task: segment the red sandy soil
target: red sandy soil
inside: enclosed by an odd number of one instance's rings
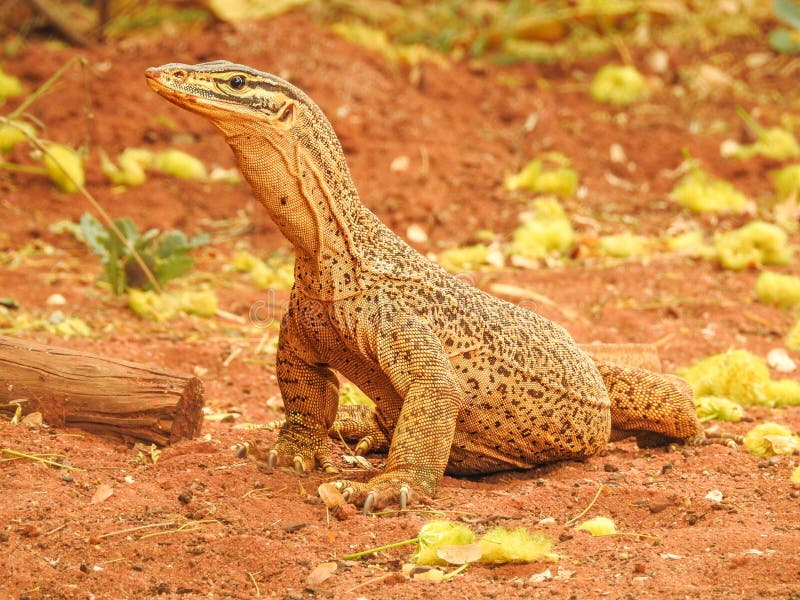
[[[0,596],[4,598],[343,598],[607,597],[612,598],[800,598],[800,494],[788,481],[798,457],[765,460],[722,446],[677,450],[641,450],[631,441],[610,444],[606,453],[588,460],[472,479],[443,478],[434,508],[482,532],[494,525],[540,530],[555,539],[560,562],[472,567],[443,584],[409,580],[399,572],[411,553],[409,546],[351,562],[340,559],[346,553],[412,537],[433,514],[422,512],[379,518],[356,515],[342,521],[330,518],[315,492],[324,475],[264,474],[254,462],[236,458],[231,446],[251,438],[273,441],[275,434],[235,428],[236,423],[260,422],[281,417],[272,353],[254,353],[264,334],[277,335],[275,327],[186,317],[166,324],[143,322],[96,283],[101,264],[81,243],[47,229],[52,222],[77,218],[90,208],[78,194],[61,195],[43,178],[0,172],[0,250],[39,249],[17,263],[0,253],[0,295],[14,298],[32,315],[49,316],[48,296],[60,292],[68,302],[61,310],[91,323],[95,337],[67,339],[32,330],[14,335],[188,373],[201,371],[211,411],[240,413],[230,422],[205,421],[202,437],[165,449],[156,464],[126,444],[74,430],[43,429],[0,423],[1,446],[23,452],[66,454],[74,473],[26,460],[0,462]],[[609,111],[588,98],[586,82],[599,64],[493,67],[422,65],[419,84],[409,83],[409,72],[312,25],[304,16],[290,15],[254,25],[219,25],[178,35],[139,37],[87,51],[88,71],[70,70],[54,90],[30,108],[53,141],[104,148],[111,156],[128,146],[183,148],[210,165],[235,166],[225,142],[203,120],[167,104],[146,87],[142,73],[148,66],[226,58],[291,78],[321,104],[340,136],[364,202],[402,236],[415,223],[430,235],[417,249],[427,253],[471,242],[475,230],[488,228],[507,238],[530,198],[502,190],[502,177],[541,151],[558,150],[571,157],[588,194],[564,203],[587,247],[599,235],[627,230],[654,236],[686,220],[698,219],[709,233],[742,224],[744,217],[697,218],[668,200],[683,148],[718,176],[728,179],[758,201],[770,193],[766,172],[778,164],[761,158],[743,162],[718,157],[721,140],[741,135],[734,107],[759,108],[762,122],[773,123],[798,102],[795,64],[777,55],[756,70],[740,68],[746,56],[765,49],[755,41],[737,42],[711,56],[668,47],[671,67],[649,101],[625,111]],[[481,288],[499,282],[531,289],[553,301],[536,309],[565,325],[579,341],[658,342],[667,370],[736,346],[762,355],[779,346],[794,317],[787,311],[757,303],[752,290],[757,271],[728,272],[707,261],[660,253],[646,260],[613,261],[585,256],[550,268],[497,270],[474,275]],[[152,175],[143,186],[118,193],[110,189],[94,154],[88,166],[88,187],[113,216],[131,216],[142,227],[179,228],[194,234],[243,210],[253,227],[233,237],[220,236],[198,252],[197,282],[212,279],[224,309],[244,317],[265,300],[279,307],[288,294],[258,292],[244,275],[223,272],[235,248],[244,245],[263,256],[287,245],[243,184],[184,181]],[[4,67],[34,89],[76,52],[32,40]],[[685,85],[680,69],[704,62],[734,73],[751,92],[738,98],[725,88],[702,99]],[[564,524],[588,505],[602,483],[605,487],[587,516],[610,515],[620,530],[647,535],[593,538]],[[750,421],[724,427],[739,434],[767,418],[800,430],[800,409],[752,409]],[[333,560],[337,571],[321,584],[306,583],[312,568]],[[608,158],[611,143],[621,143],[635,170],[622,168]],[[535,583],[530,577],[548,568],[565,578]],[[390,171],[392,160],[404,154],[411,160],[407,172]],[[105,483],[114,495],[93,505],[90,498]],[[633,49],[633,60],[646,72],[645,51]],[[533,132],[522,128],[531,112],[539,117]],[[717,119],[732,125],[732,132],[714,133]],[[705,498],[712,489],[723,493],[721,503]],[[798,274],[796,264],[779,270]],[[622,187],[609,173],[630,183]]]

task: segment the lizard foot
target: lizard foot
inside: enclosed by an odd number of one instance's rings
[[[734,448],[742,444],[744,440],[743,436],[739,435],[722,432],[703,432],[686,440],[684,445],[691,446],[701,446],[718,444]]]
[[[292,434],[282,433],[267,455],[267,464],[270,469],[281,466],[289,466],[299,475],[306,476],[318,466],[326,473],[338,473],[339,471],[331,460],[329,451],[330,447],[329,443],[325,437],[315,442],[311,441],[305,442],[294,440]]]
[[[342,494],[346,501],[358,505],[363,505],[363,511],[366,516],[374,511],[379,510],[395,502],[399,504],[400,510],[404,510],[410,505],[420,501],[429,503],[430,497],[414,489],[412,484],[396,476],[389,475],[376,477],[365,483],[355,482],[348,480],[340,480],[333,484]]]

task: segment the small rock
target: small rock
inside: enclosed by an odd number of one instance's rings
[[[652,504],[648,507],[650,512],[653,514],[656,514],[661,512],[673,504],[666,502],[661,502]]]
[[[394,172],[403,172],[408,170],[410,166],[410,158],[404,155],[400,155],[393,159],[390,165],[390,170]]]
[[[603,466],[604,471],[607,472],[618,472],[619,468],[615,465],[610,463],[605,463]]]
[[[281,525],[282,530],[287,533],[294,533],[302,529],[308,525],[304,522],[291,522],[289,523],[285,523]]]
[[[657,49],[649,53],[646,57],[646,62],[650,69],[656,73],[664,73],[668,70],[670,59],[669,55],[665,50]]]
[[[628,160],[624,149],[621,145],[617,143],[613,143],[609,148],[609,152],[610,160],[615,163],[624,163]]]
[[[46,304],[50,306],[63,306],[67,304],[67,302],[64,296],[58,293],[51,294],[46,300]]]
[[[424,243],[428,241],[428,235],[424,229],[420,225],[416,224],[412,224],[407,228],[406,235],[407,239],[412,242],[420,244]]]
[[[767,361],[770,367],[781,373],[789,373],[793,371],[797,368],[795,363],[789,356],[784,348],[773,348],[767,355]]]

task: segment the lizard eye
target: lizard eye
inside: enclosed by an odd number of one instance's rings
[[[290,105],[282,112],[278,118],[279,121],[284,122],[290,121],[293,115],[294,109],[292,104],[288,104]]]
[[[235,90],[240,90],[244,88],[246,84],[246,79],[240,75],[236,75],[231,78],[228,82],[231,88]]]

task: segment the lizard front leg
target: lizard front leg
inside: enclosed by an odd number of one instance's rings
[[[454,435],[461,397],[460,388],[453,374],[451,364],[440,341],[426,323],[415,318],[402,322],[390,318],[390,324],[378,328],[376,350],[379,365],[402,400],[402,405],[393,430],[385,471],[365,483],[343,481],[336,483],[347,499],[356,504],[363,504],[365,513],[397,500],[402,509],[415,494],[425,498],[433,496],[447,464]]]
[[[299,354],[292,345],[294,338],[286,332],[283,323],[278,345],[276,367],[278,383],[284,403],[286,418],[277,439],[268,456],[268,466],[292,465],[299,474],[308,473],[318,466],[329,472],[338,472],[330,459],[330,442],[328,431],[335,419],[338,402],[338,381],[335,375],[327,366],[310,363]]]

